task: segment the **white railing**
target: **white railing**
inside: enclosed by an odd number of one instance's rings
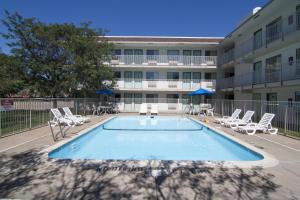
[[[216,66],[217,64],[217,57],[215,56],[193,56],[173,55],[116,55],[111,57],[110,65],[146,65],[153,66],[158,65],[179,66]]]
[[[276,31],[269,31],[268,34],[266,30],[261,31],[261,39],[255,39],[253,35],[248,39],[244,41],[239,44],[236,44],[234,52],[227,52],[220,56],[219,60],[219,64],[225,64],[233,60],[244,56],[250,53],[254,53],[255,51],[260,50],[266,47],[274,42],[282,40],[283,42],[287,36],[300,30],[300,14],[298,13],[291,13],[288,17],[284,17],[282,20],[282,26]],[[291,24],[290,25],[288,21],[290,16],[293,16],[293,23]]]
[[[216,80],[212,79],[202,80],[197,80],[183,79],[175,80],[159,79],[155,80],[139,79],[129,79],[125,78],[127,79],[120,79],[116,80],[116,84],[115,88],[118,89],[138,89],[145,90],[149,89],[166,90],[193,90],[197,89],[202,88],[210,90],[215,90]]]
[[[258,72],[250,72],[242,74],[227,78],[221,78],[217,80],[217,88],[219,89],[236,88],[234,87],[249,86],[259,84],[271,83],[282,82],[287,81],[300,80],[300,62],[299,60],[295,63],[293,62],[280,65],[275,68],[271,70],[267,70]]]

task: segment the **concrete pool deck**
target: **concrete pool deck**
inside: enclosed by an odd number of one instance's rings
[[[0,176],[0,198],[39,199],[162,199],[300,199],[300,141],[279,135],[272,135],[260,134],[252,136],[242,135],[214,123],[209,119],[208,125],[224,131],[228,134],[260,149],[274,156],[280,162],[274,167],[266,168],[254,167],[250,169],[234,168],[227,168],[221,165],[212,167],[206,165],[182,167],[167,174],[156,175],[147,168],[127,168],[125,162],[119,168],[110,168],[104,163],[100,165],[69,160],[59,161],[43,160],[40,151],[54,144],[49,128],[44,127],[0,139],[0,163],[1,167]],[[67,138],[75,136],[81,131],[108,118],[108,115],[103,117],[94,117],[91,122],[82,126],[73,128],[68,131]]]

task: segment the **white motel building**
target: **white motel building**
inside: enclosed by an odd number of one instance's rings
[[[161,111],[174,112],[182,111],[185,107],[191,103],[196,106],[209,98],[244,100],[291,101],[300,101],[300,0],[273,0],[263,7],[253,9],[247,18],[242,21],[235,29],[224,38],[210,37],[171,37],[149,36],[105,36],[106,39],[114,45],[114,51],[110,65],[115,73],[116,83],[114,90],[114,95],[119,104],[120,111],[138,111],[142,103],[158,104]],[[214,96],[195,96],[191,97],[187,94],[200,88],[216,92]]]

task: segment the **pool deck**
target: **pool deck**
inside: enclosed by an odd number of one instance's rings
[[[276,166],[267,168],[255,167],[247,169],[237,167],[227,168],[220,164],[213,167],[204,165],[182,167],[166,173],[156,175],[158,171],[148,168],[127,168],[126,161],[119,163],[121,167],[116,168],[103,164],[87,162],[80,162],[68,160],[58,161],[43,159],[41,151],[57,143],[53,141],[49,127],[43,127],[0,139],[0,198],[37,199],[231,199],[300,199],[300,140],[294,139],[279,135],[259,134],[252,136],[237,133],[227,128],[222,127],[209,118],[207,124],[268,153],[274,156],[280,162]],[[76,136],[81,131],[111,117],[107,115],[100,117],[93,117],[90,123],[67,130],[67,137],[60,141]],[[168,165],[173,163],[168,161]],[[198,117],[193,117],[198,120]]]

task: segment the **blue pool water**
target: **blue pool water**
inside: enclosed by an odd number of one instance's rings
[[[148,116],[119,116],[97,127],[85,134],[49,153],[49,158],[72,159],[123,160],[196,160],[224,161],[228,160],[233,161],[241,160],[246,161],[261,160],[263,157],[259,154],[250,150],[243,146],[225,137],[194,121],[184,117],[162,116],[155,116],[153,119]]]

